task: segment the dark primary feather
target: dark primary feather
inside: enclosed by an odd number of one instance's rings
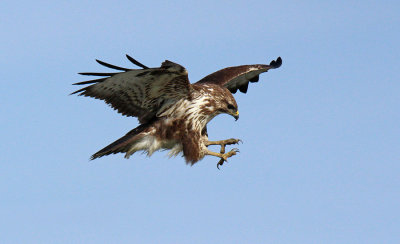
[[[127,54],[126,55],[126,56],[128,59],[130,61],[134,64],[144,69],[148,69],[148,67],[139,62]]]
[[[282,61],[281,57],[278,57],[277,60],[273,60],[270,62],[270,66],[273,68],[278,68],[282,65]]]
[[[106,80],[108,78],[99,78],[101,79],[97,79],[86,81],[80,82],[72,84],[73,85],[81,85],[90,84],[102,82]],[[82,89],[77,91],[76,91],[70,94],[70,95],[75,94],[81,91]],[[86,88],[82,88],[84,89]]]
[[[81,75],[94,76],[110,76],[120,73],[120,72],[109,73],[105,73],[89,72],[79,72],[81,73],[77,73]]]
[[[281,56],[275,60],[271,61],[269,65],[262,64],[248,65],[237,66],[225,68],[221,70],[215,72],[205,77],[196,83],[208,83],[217,84],[221,86],[224,86],[229,89],[232,93],[236,93],[238,89],[239,90],[244,93],[246,93],[248,89],[249,82],[258,82],[260,73],[266,72],[270,69],[280,68],[282,62]]]
[[[102,65],[106,67],[118,70],[127,71],[129,71],[129,69],[117,66],[110,64],[107,63],[100,60],[96,59],[96,63],[97,62]]]
[[[91,76],[113,76],[113,75],[121,73],[121,72],[106,73],[96,72],[81,72],[77,74]],[[129,69],[113,65],[107,63],[96,59],[96,61],[100,64],[109,68],[126,71],[132,70],[130,69]],[[133,58],[127,54],[126,55],[126,56],[130,62],[131,61],[134,64],[144,69],[149,69],[149,68]],[[72,84],[74,85],[78,85],[89,84],[93,83],[100,82],[101,79],[97,80],[88,81],[76,83]]]

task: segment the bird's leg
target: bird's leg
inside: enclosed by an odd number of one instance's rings
[[[239,150],[235,148],[230,151],[227,153],[223,152],[226,150],[224,149],[223,151],[221,147],[221,153],[211,152],[213,151],[208,150],[206,151],[206,155],[210,155],[215,156],[221,158],[219,162],[217,163],[217,167],[219,170],[219,167],[221,164],[222,166],[225,161],[226,161],[226,163],[228,158],[233,156],[234,154],[235,156],[238,151],[239,153]]]
[[[217,164],[217,169],[219,169],[219,166],[222,166],[225,160],[222,158],[221,158]],[[221,152],[221,154],[225,154],[225,146],[226,146],[225,144],[221,144],[220,154]]]

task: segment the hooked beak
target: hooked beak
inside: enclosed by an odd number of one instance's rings
[[[239,118],[239,111],[238,110],[233,114],[232,115],[235,119],[236,122]]]

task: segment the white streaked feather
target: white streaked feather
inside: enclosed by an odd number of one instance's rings
[[[150,156],[155,151],[154,149],[157,145],[159,143],[155,143],[156,139],[154,136],[148,135],[146,136],[145,136],[134,144],[126,153],[125,158],[128,158],[133,154],[138,151],[143,150]]]
[[[182,144],[178,143],[176,143],[171,149],[168,153],[169,158],[174,157],[180,154],[183,150],[183,148]]]
[[[155,152],[161,149],[170,149],[172,150],[168,153],[169,157],[178,155],[182,150],[182,144],[178,143],[175,141],[162,141],[158,140],[155,136],[151,135],[146,135],[141,139],[134,144],[129,150],[130,151],[126,152],[125,158],[128,158],[133,154],[138,151],[144,150],[143,151],[148,155],[146,156],[150,156]]]

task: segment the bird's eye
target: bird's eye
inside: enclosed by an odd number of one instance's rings
[[[235,108],[232,104],[228,104],[227,107],[229,110],[234,110]]]

